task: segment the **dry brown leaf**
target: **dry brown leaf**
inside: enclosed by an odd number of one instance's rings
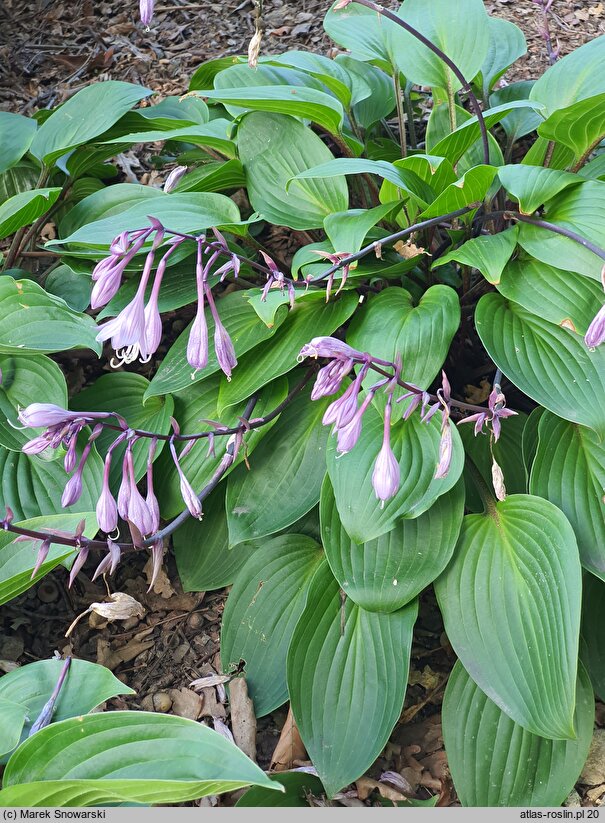
[[[357,790],[359,799],[366,800],[373,791],[377,790],[382,797],[393,802],[401,802],[407,800],[406,796],[393,788],[385,784],[367,777],[361,777],[355,783]]]
[[[168,599],[175,595],[176,591],[172,586],[164,568],[162,567],[157,574],[152,589],[153,592],[159,595],[164,599]],[[144,567],[143,571],[146,577],[148,584],[150,584],[153,578],[153,558],[150,557]]]
[[[409,685],[420,685],[426,689],[431,690],[437,687],[440,683],[441,677],[436,673],[426,664],[422,672],[412,669],[409,676]]]
[[[304,760],[307,754],[291,710],[289,707],[288,714],[281,733],[280,738],[273,753],[271,761],[271,769],[277,772],[287,771],[292,768],[295,760]]]
[[[403,258],[407,260],[415,257],[425,252],[425,248],[416,245],[410,241],[405,242],[401,240],[395,243],[393,247],[398,254]]]
[[[470,384],[464,385],[464,392],[465,398],[469,403],[476,404],[482,403],[488,398],[491,391],[491,384],[484,378],[480,383],[479,387]]]
[[[175,715],[192,720],[197,720],[201,717],[203,708],[203,699],[195,692],[185,687],[178,689],[169,689],[167,693],[172,701],[172,711]]]
[[[100,637],[97,641],[97,662],[113,671],[120,664],[129,662],[135,659],[138,655],[155,645],[153,640],[141,642],[133,639],[124,646],[118,649],[112,650],[110,642]]]
[[[191,688],[198,690],[212,687],[230,682],[232,680],[232,676],[214,674],[194,680],[189,684]]]
[[[247,685],[244,677],[237,677],[230,683],[230,704],[232,733],[238,747],[252,760],[256,763],[256,718],[252,701],[248,695]]]

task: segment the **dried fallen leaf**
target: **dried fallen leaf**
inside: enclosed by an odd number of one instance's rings
[[[227,683],[232,680],[232,676],[214,674],[194,680],[189,683],[190,687],[198,690],[212,687]]]
[[[278,742],[271,759],[271,769],[277,772],[287,771],[292,768],[294,761],[304,760],[307,754],[290,707]]]
[[[238,747],[252,760],[256,763],[256,718],[252,701],[248,695],[247,685],[244,677],[238,677],[230,683],[230,704],[232,733]]]
[[[399,240],[394,246],[395,251],[402,257],[407,260],[415,257],[425,252],[425,249],[416,245],[410,241],[406,242]]]
[[[92,603],[88,609],[111,621],[120,620],[125,620],[133,616],[140,617],[144,615],[145,611],[142,604],[129,595],[122,592],[116,592],[110,595],[111,603]]]
[[[402,802],[407,800],[407,797],[403,794],[389,786],[367,777],[361,777],[356,782],[357,793],[360,800],[366,800],[373,791],[377,790],[383,798],[396,802]]]

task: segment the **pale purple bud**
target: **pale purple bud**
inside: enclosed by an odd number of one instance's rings
[[[187,171],[187,166],[181,166],[179,165],[172,170],[166,179],[163,189],[165,193],[169,193],[173,191]]]
[[[84,565],[88,557],[89,551],[88,547],[85,546],[79,549],[77,556],[74,562],[69,576],[68,587],[72,586],[78,574]]]
[[[101,575],[106,573],[113,574],[115,571],[121,559],[121,550],[118,544],[109,539],[107,540],[108,552],[99,564],[92,578],[93,582]]]
[[[348,425],[354,417],[358,407],[357,400],[363,378],[367,372],[367,368],[363,367],[359,373],[340,398],[330,404],[326,410],[322,422],[325,425],[333,424],[338,429]]]
[[[381,502],[381,507],[384,507],[384,502],[392,497],[397,493],[400,483],[400,469],[399,464],[390,445],[391,396],[389,398],[385,411],[383,442],[381,449],[375,462],[372,478],[372,482],[376,496]]]
[[[48,555],[50,549],[51,543],[50,539],[45,539],[40,545],[38,551],[34,567],[31,575],[31,579],[34,579],[37,574],[44,563]]]
[[[125,519],[135,526],[142,536],[152,533],[152,517],[145,500],[139,491],[135,481],[134,470],[134,466],[131,447],[126,452],[124,461],[127,467],[129,488],[128,489],[128,499],[126,515]]]
[[[39,454],[49,447],[49,439],[44,435],[40,435],[25,443],[21,449],[23,453],[32,455]]]
[[[351,370],[354,364],[354,360],[342,360],[338,359],[333,361],[319,370],[311,395],[311,400],[316,400],[322,397],[331,395],[335,393],[339,390],[343,379]]]
[[[356,444],[362,431],[362,421],[363,415],[371,402],[375,393],[370,391],[350,422],[345,426],[337,430],[337,451],[340,453],[348,453]]]
[[[160,513],[158,500],[154,492],[153,481],[153,460],[157,445],[157,439],[153,438],[150,444],[146,474],[147,486],[146,503],[151,519],[151,533],[155,533],[159,529],[160,519]]]
[[[188,341],[186,356],[187,361],[191,367],[197,371],[205,368],[208,362],[208,330],[205,315],[203,303],[199,305],[197,313],[192,325]]]
[[[79,467],[68,481],[64,489],[61,500],[61,504],[64,509],[76,503],[82,493],[82,472]]]
[[[202,505],[185,475],[181,467],[173,442],[170,442],[170,450],[176,468],[179,475],[181,495],[186,506],[192,516],[201,520],[203,514]]]
[[[108,534],[114,532],[117,527],[118,519],[117,505],[109,487],[109,474],[111,463],[111,453],[108,453],[105,459],[102,488],[101,494],[97,503],[96,510],[97,521],[100,529]]]
[[[66,473],[71,473],[75,468],[77,461],[77,436],[74,432],[72,436],[64,458],[64,468]]]
[[[231,338],[217,315],[215,319],[214,345],[218,363],[221,369],[225,374],[229,382],[231,379],[232,370],[237,364],[237,359]]]
[[[156,352],[160,344],[162,336],[162,323],[160,313],[158,307],[158,301],[157,296],[152,295],[144,310],[145,328],[144,341],[145,339],[145,358],[148,359]]]
[[[150,550],[152,561],[152,572],[149,587],[147,591],[151,591],[156,581],[162,566],[163,556],[163,540],[158,540],[153,543]]]
[[[100,308],[105,305],[113,298],[120,288],[122,277],[127,263],[125,260],[106,268],[95,277],[93,272],[94,285],[91,293],[90,304],[92,309]]]
[[[451,427],[449,418],[446,418],[443,423],[439,448],[439,462],[434,477],[436,479],[442,479],[446,477],[449,471],[452,455],[453,444]]]
[[[140,15],[141,21],[144,26],[148,28],[152,20],[154,11],[154,0],[140,0]]]
[[[593,350],[605,341],[605,304],[596,315],[592,321],[585,335],[585,343],[588,348]]]
[[[129,231],[124,231],[114,239],[110,245],[110,252],[115,256],[126,254],[130,245],[129,240]]]
[[[28,734],[29,738],[51,723],[55,708],[55,705],[70,668],[72,658],[68,656],[65,661],[56,684],[49,699],[43,707],[39,715],[32,725]]]
[[[125,456],[122,465],[122,474],[121,483],[118,491],[117,504],[118,512],[123,519],[127,519],[128,511],[128,504],[130,493],[130,487],[127,461]]]

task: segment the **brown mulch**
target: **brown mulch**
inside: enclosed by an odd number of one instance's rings
[[[166,573],[150,593],[144,557],[124,561],[111,583],[112,591],[128,592],[145,606],[145,616],[111,624],[93,615],[79,622],[68,641],[64,633],[76,616],[107,594],[102,580],[93,584],[81,574],[71,590],[67,589],[65,571],[60,568],[21,597],[1,608],[0,668],[47,658],[56,651],[105,664],[137,694],[112,700],[107,708],[172,712],[213,726],[230,722],[229,707],[221,688],[207,688],[199,695],[188,687],[192,680],[220,671],[220,627],[226,592],[182,593],[172,558],[167,558]],[[5,78],[0,93],[0,108],[29,114],[58,104],[93,80],[117,79],[144,84],[164,96],[186,92],[190,75],[205,59],[245,53],[254,29],[253,1],[194,2],[189,0],[157,0],[152,30],[145,32],[138,19],[138,3],[113,0],[67,2],[51,0],[5,0],[0,6],[0,73]],[[397,771],[419,798],[440,793],[442,806],[457,802],[447,770],[439,721],[443,689],[454,658],[446,638],[434,598],[429,591],[423,596],[411,660],[410,679],[402,719],[370,776],[377,780],[382,771]],[[332,46],[320,25],[328,0],[265,0],[263,53],[272,53],[301,48],[328,53]],[[550,17],[551,34],[562,55],[605,32],[605,7],[601,0],[555,0]],[[485,0],[488,12],[519,24],[528,38],[529,52],[507,75],[507,81],[539,77],[547,64],[539,8],[530,0]],[[287,714],[283,708],[258,723],[257,754],[260,765],[267,768]],[[337,801],[345,805],[365,805],[359,787]],[[578,803],[600,803],[605,786],[576,798]],[[598,705],[598,725],[605,726],[605,709]]]

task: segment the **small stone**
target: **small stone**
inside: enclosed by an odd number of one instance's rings
[[[152,699],[153,709],[155,712],[166,713],[173,707],[173,700],[167,692],[158,692],[153,695]]]
[[[187,620],[187,629],[194,631],[198,631],[203,626],[204,622],[204,616],[199,613],[194,613],[189,616]]]

